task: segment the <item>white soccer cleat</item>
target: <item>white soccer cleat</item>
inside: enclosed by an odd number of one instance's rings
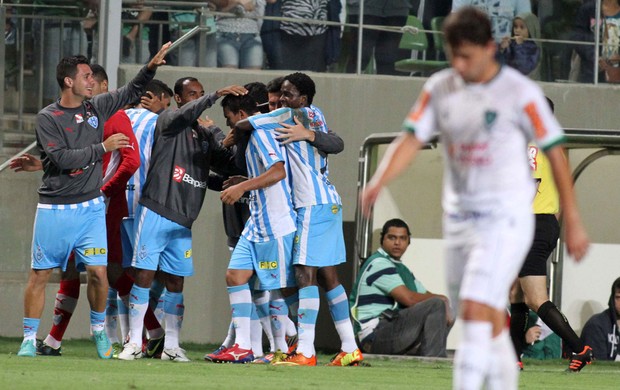
[[[142,358],[142,348],[136,344],[134,343],[127,343],[119,354],[118,357],[119,360],[128,360],[126,361]]]
[[[165,347],[161,355],[161,360],[167,360],[179,362],[189,362],[190,360],[185,354],[185,350],[181,348],[173,348],[167,349]]]

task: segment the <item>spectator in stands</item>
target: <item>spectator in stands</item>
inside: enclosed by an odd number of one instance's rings
[[[206,35],[206,47],[202,48],[199,47],[200,39],[200,35],[196,34],[191,38],[183,43],[179,48],[172,51],[171,56],[175,65],[182,66],[201,66],[201,59],[206,67],[217,67],[217,53],[216,24],[214,16],[209,16],[206,20],[206,27],[210,27]],[[173,40],[178,39],[199,24],[200,14],[194,10],[187,9],[176,12],[170,13],[170,33]],[[209,6],[213,11],[216,7],[214,3],[210,2]],[[198,57],[202,51],[202,58]]]
[[[249,69],[261,69],[263,64],[263,49],[260,34],[260,17],[264,14],[265,6],[265,0],[216,0],[217,12],[234,12],[235,17],[220,16],[217,20],[217,62],[219,67]]]
[[[280,21],[270,20],[263,20],[260,33],[266,60],[267,69],[281,69],[282,54],[280,33],[281,35],[280,25]],[[283,14],[281,12],[282,0],[267,0],[266,2],[264,16],[269,17],[279,17]]]
[[[620,277],[613,282],[611,289],[611,293],[607,309],[600,313],[593,315],[586,323],[582,331],[581,339],[593,348],[593,357],[598,360],[619,360],[618,347],[620,343]]]
[[[400,260],[410,244],[411,236],[408,225],[402,219],[391,219],[384,224],[381,233],[381,248],[365,261],[360,270],[350,296],[350,305],[354,314],[354,324],[358,339],[362,350],[367,353],[445,357],[447,336],[454,320],[447,296],[430,293]]]
[[[479,8],[485,12],[489,17],[492,23],[492,34],[498,44],[506,36],[510,37],[512,30],[512,22],[514,17],[522,13],[531,12],[531,4],[530,0],[453,0],[452,10],[454,11],[466,6],[474,6]]]
[[[394,63],[400,59],[398,47],[402,34],[398,32],[392,32],[364,29],[362,40],[362,47],[361,70],[365,69],[374,56],[377,74],[387,74],[394,75],[398,74],[394,67]],[[411,5],[409,0],[391,0],[385,1],[369,0],[364,2],[364,12],[363,23],[369,25],[401,27],[405,25],[409,14]],[[360,0],[347,0],[348,23],[356,24],[360,21],[359,8]],[[352,73],[356,72],[358,43],[357,34],[353,43],[352,57],[348,61],[347,72]]]
[[[523,74],[534,80],[540,79],[540,69],[541,49],[538,42],[528,39],[536,39],[540,38],[540,28],[538,19],[533,13],[523,13],[514,18],[513,23],[512,36],[503,37],[499,47],[500,58],[506,64],[518,70]]]
[[[312,24],[297,22],[281,22],[282,68],[289,70],[305,70],[323,72],[327,69],[325,54],[326,47],[327,25]],[[282,16],[287,18],[306,19],[321,21],[327,21],[329,0],[282,0]]]
[[[132,1],[132,4],[128,4],[132,9],[122,12],[122,18],[133,21],[133,23],[127,23],[123,25],[122,34],[122,51],[121,62],[126,63],[135,63],[142,64],[148,61],[150,57],[149,42],[149,27],[142,23],[150,19],[153,13],[152,8],[143,6],[144,0],[137,1],[139,2]]]
[[[537,316],[535,312],[531,311],[528,314],[528,327],[524,335],[524,341],[525,345],[522,356],[524,358],[537,359],[541,360],[550,359],[557,359],[561,358],[562,352],[562,339],[556,334]]]

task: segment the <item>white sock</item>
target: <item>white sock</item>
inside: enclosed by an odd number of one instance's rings
[[[118,328],[118,323],[119,311],[118,306],[117,291],[110,287],[108,293],[106,312],[105,328],[107,337],[111,343],[118,343],[119,341],[117,332]]]
[[[128,310],[129,302],[129,295],[123,296],[118,295],[117,299],[118,309],[118,321],[120,329],[122,343],[128,342],[129,338],[129,332],[130,328],[129,323],[129,308]]]
[[[492,339],[492,350],[491,369],[487,384],[487,390],[514,390],[518,389],[519,373],[516,356],[513,345],[510,338],[508,330],[504,329],[498,336]]]
[[[164,294],[164,306],[165,332],[164,349],[172,349],[179,348],[179,336],[183,321],[184,313],[183,294],[182,292],[174,293],[166,290]]]
[[[453,389],[456,390],[481,389],[489,373],[492,356],[492,325],[490,322],[478,321],[463,321],[463,336],[455,355],[454,364]]]
[[[288,308],[280,292],[281,291],[272,291],[269,306],[270,325],[273,333],[274,345],[274,351],[281,350],[279,351],[285,352],[288,350],[288,346],[286,342],[286,325],[284,321],[288,318]]]
[[[234,323],[231,318],[231,321],[229,325],[228,332],[226,337],[222,344],[223,345],[227,348],[231,348],[235,341],[235,330]]]
[[[262,349],[262,332],[264,332],[269,342],[270,346],[270,351],[273,352],[275,351],[275,347],[273,334],[270,320],[269,305],[270,298],[271,296],[270,291],[252,291],[252,298],[258,319],[261,325],[261,331],[260,335],[261,347]],[[252,328],[252,332],[254,332],[254,328]]]

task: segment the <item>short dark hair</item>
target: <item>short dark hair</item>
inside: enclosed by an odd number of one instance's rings
[[[93,76],[98,82],[107,81],[109,80],[107,74],[105,70],[102,65],[96,64],[91,64],[90,66]]]
[[[225,96],[220,105],[225,109],[227,109],[235,114],[242,110],[249,115],[253,115],[258,111],[256,102],[252,96],[249,93],[245,95],[238,95],[238,96],[231,94]]]
[[[280,77],[275,78],[268,82],[266,86],[267,88],[268,93],[279,93],[283,82],[284,81],[284,77],[280,76]]]
[[[90,66],[89,60],[85,56],[81,55],[71,56],[62,58],[58,64],[56,68],[56,77],[58,84],[61,89],[64,89],[64,81],[65,77],[75,78],[77,73],[77,68],[79,64],[85,64]]]
[[[284,81],[288,81],[295,86],[301,95],[306,95],[307,97],[308,105],[312,104],[313,98],[316,92],[315,82],[307,75],[303,73],[299,72],[295,72],[284,77]]]
[[[248,90],[248,94],[253,98],[256,103],[258,111],[265,113],[269,112],[268,91],[266,85],[260,82],[252,82],[243,86]]]
[[[200,82],[195,77],[187,76],[188,77],[183,77],[177,80],[174,85],[174,94],[179,95],[181,95],[183,91],[184,86],[183,85],[186,81],[193,82]]]
[[[162,81],[157,79],[153,79],[146,85],[144,94],[141,96],[147,96],[146,92],[149,91],[153,93],[154,95],[158,97],[162,95],[162,93],[167,96],[172,97],[174,93],[169,87],[169,86]]]
[[[458,9],[446,18],[442,28],[445,40],[450,47],[458,47],[466,42],[476,45],[483,46],[493,40],[490,18],[483,11],[475,7],[469,6]]]
[[[386,234],[391,227],[404,228],[406,229],[408,237],[412,235],[411,234],[409,227],[406,222],[401,219],[397,218],[395,218],[387,221],[383,226],[380,235],[380,242],[382,243]]]

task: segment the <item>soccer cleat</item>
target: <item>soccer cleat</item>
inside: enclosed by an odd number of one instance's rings
[[[317,366],[317,360],[315,355],[309,358],[300,353],[296,353],[291,355],[290,355],[284,360],[279,362],[273,363],[273,365],[284,366]]]
[[[93,336],[95,343],[98,355],[102,359],[111,359],[113,354],[113,350],[112,345],[109,340],[105,332],[106,331],[94,331]]]
[[[232,347],[225,350],[221,353],[215,357],[214,362],[225,363],[230,363],[243,364],[252,362],[255,358],[251,349],[245,349],[239,348],[238,344],[234,344]]]
[[[165,336],[161,336],[160,338],[153,338],[148,341],[144,350],[144,358],[160,358],[163,351],[164,347]]]
[[[287,336],[285,337],[288,347],[287,354],[293,354],[296,350],[298,341],[298,337],[296,333],[294,336]]]
[[[250,363],[255,364],[269,364],[273,361],[274,355],[275,354],[271,353],[261,357],[257,357]]]
[[[17,354],[17,356],[24,357],[35,357],[37,349],[36,349],[34,340],[24,340],[21,345],[19,350]]]
[[[168,360],[178,362],[190,362],[190,358],[187,358],[185,350],[181,348],[177,347],[178,348],[170,348],[168,349],[164,348],[162,353],[161,356],[161,360]]]
[[[360,350],[357,349],[350,353],[347,353],[342,351],[333,357],[327,365],[328,366],[358,366],[363,360],[363,356]]]
[[[271,364],[276,364],[276,363],[284,361],[289,355],[288,353],[285,353],[278,349],[273,355],[273,357],[270,363]]]
[[[592,360],[592,348],[586,345],[581,353],[577,354],[573,353],[570,361],[568,371],[573,372],[579,372],[586,365],[591,364]]]
[[[60,347],[56,349],[46,344],[41,340],[37,340],[36,345],[36,353],[37,355],[46,356],[61,356],[62,354],[61,347]]]
[[[119,360],[132,360],[142,358],[142,351],[141,347],[134,343],[127,343],[119,354],[118,357]]]
[[[113,352],[113,357],[114,359],[118,359],[119,352],[120,353],[123,349],[122,344],[118,342],[112,344]]]
[[[517,364],[518,369],[521,371],[525,370],[524,369],[524,367],[522,361],[518,361]]]
[[[204,355],[204,360],[207,361],[218,363],[218,361],[214,360],[215,357],[219,355],[228,348],[222,344],[220,347],[213,352]]]

